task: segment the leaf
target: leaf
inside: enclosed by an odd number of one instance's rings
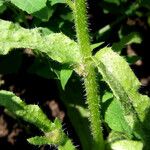
[[[4,3],[5,1],[4,0],[0,0],[0,14],[4,12],[6,9],[7,8]]]
[[[36,126],[42,131],[43,131],[45,135],[43,136],[38,136],[28,139],[29,142],[36,145],[51,144],[61,145],[61,147],[64,147],[70,140],[70,145],[69,145],[65,148],[69,148],[70,146],[70,150],[75,150],[75,149],[69,138],[63,133],[62,126],[59,120],[57,119],[55,119],[54,123],[51,122],[39,107],[38,105],[26,105],[21,99],[11,92],[10,92],[2,90],[0,92],[0,105],[5,107],[6,108],[12,113],[26,121]]]
[[[37,17],[43,21],[44,22],[48,21],[52,16],[54,12],[54,9],[51,8],[46,6],[47,7],[45,7],[40,10],[33,13],[32,14],[32,15]]]
[[[24,107],[24,110],[20,110],[16,111],[16,115],[22,118],[22,119],[35,125],[40,129],[45,132],[51,131],[52,130],[50,124],[51,123],[50,120],[49,121],[47,117],[39,107],[38,105],[28,105]]]
[[[43,21],[48,21],[53,14],[54,11],[49,4],[47,6],[47,0],[10,0],[12,4],[13,3],[16,6],[22,10],[27,12],[29,14],[33,14],[31,15],[35,16]]]
[[[113,44],[112,48],[113,50],[118,52],[122,50],[125,46],[126,45],[130,45],[128,44],[135,43],[140,44],[142,41],[142,39],[138,33],[134,32],[132,33],[128,34],[130,35],[125,36],[118,42]]]
[[[108,141],[106,145],[106,150],[111,150],[109,149],[116,150],[134,150],[139,149],[137,150],[142,150],[144,145],[143,144],[143,143],[139,141],[129,140],[128,136],[127,138],[126,135],[119,132],[117,132],[111,131],[109,134],[108,139],[107,137]]]
[[[4,1],[2,0],[0,0],[0,8],[4,3]]]
[[[31,144],[35,145],[39,145],[42,146],[40,145],[52,144],[52,143],[51,139],[46,137],[47,136],[37,136],[33,137],[26,140]]]
[[[0,7],[4,5],[5,1],[6,0],[0,0]]]
[[[29,143],[33,144],[34,145],[40,145],[38,146],[48,144],[52,144],[57,146],[58,144],[58,149],[61,150],[76,150],[74,146],[72,144],[71,140],[68,140],[66,137],[62,136],[64,137],[59,137],[59,135],[62,135],[60,134],[59,133],[57,138],[56,134],[57,136],[56,131],[54,131],[55,133],[52,132],[48,135],[50,136],[37,136],[27,139]]]
[[[76,150],[76,148],[72,146],[72,144],[71,140],[67,140],[67,141],[63,146],[59,146],[59,150]]]
[[[143,150],[143,146],[142,142],[138,141],[126,140],[122,140],[115,142],[111,144],[111,148],[114,150]]]
[[[36,51],[45,53],[51,58],[61,63],[65,63],[70,65],[77,64],[81,63],[81,57],[79,52],[77,43],[70,39],[66,36],[61,33],[53,33],[49,35],[45,36],[40,33],[38,28],[32,29],[25,29],[17,25],[7,21],[0,20],[0,36],[1,34],[0,43],[0,54],[6,55],[11,49],[18,48],[28,48],[35,49]]]
[[[46,7],[46,4],[47,0],[11,0],[11,4],[12,3],[15,5],[19,8],[23,10],[24,11],[25,11],[30,14],[34,13],[40,10],[45,7]]]
[[[33,124],[43,131],[46,132],[51,131],[51,123],[46,116],[39,107],[40,106],[34,105],[26,105],[20,98],[16,96],[11,92],[6,91],[2,90],[0,92],[0,105],[3,106],[8,109],[8,110],[24,120]]]
[[[95,43],[91,45],[91,48],[92,50],[102,45],[103,44],[105,43],[103,42],[98,42],[100,43]]]
[[[6,91],[2,90],[0,92],[0,105],[7,108],[9,111],[14,113],[15,115],[16,111],[23,109],[26,105],[20,98],[16,96],[11,92]]]
[[[49,29],[50,28],[45,27],[41,27],[39,28],[38,28],[42,35],[48,35],[54,32]]]
[[[66,3],[66,0],[50,0],[51,2],[51,4],[52,6],[59,3]]]
[[[105,113],[105,121],[112,130],[125,133],[131,138],[132,136],[132,130],[131,128],[126,121],[124,117],[124,113],[121,106],[120,102],[118,101],[114,98],[113,99],[109,99],[106,101],[105,102],[103,105],[106,103],[110,103]]]
[[[104,95],[102,97],[102,102],[104,103],[111,99],[113,99],[113,94],[111,92],[105,91]]]
[[[116,142],[117,141],[124,140],[128,140],[130,139],[126,136],[127,135],[121,132],[117,132],[112,130],[109,134],[107,140],[108,138],[108,143],[110,144]]]
[[[1,14],[8,8],[4,5],[0,6],[0,14]]]
[[[75,150],[75,148],[70,139],[63,133],[62,126],[59,119],[56,118],[54,122],[54,124],[53,131],[47,133],[46,132],[44,136],[37,136],[27,139],[29,143],[30,143],[34,145],[39,145],[52,144],[58,146],[58,149],[61,150],[67,150],[65,149],[71,150]]]
[[[124,59],[116,53],[111,50],[112,49],[107,47],[98,52],[93,60],[95,61],[95,65],[97,66],[99,71],[102,75],[104,79],[110,87],[113,92],[115,96],[121,103],[125,118],[127,122],[133,130],[140,134],[141,137],[145,138],[145,136],[143,133],[143,127],[147,130],[145,134],[149,135],[150,125],[150,119],[149,115],[150,107],[150,99],[146,96],[142,95],[138,93],[138,90],[141,84],[140,83]]]
[[[98,31],[99,36],[100,35],[102,35],[111,29],[111,25],[107,25],[103,27]]]
[[[51,132],[45,133],[45,135],[43,136],[36,136],[28,139],[28,142],[34,145],[42,145],[49,144],[60,145],[64,145],[67,141],[68,140],[67,136],[63,133],[62,126],[60,122],[61,121],[56,118],[54,122],[53,129]]]
[[[67,83],[72,74],[73,71],[71,70],[64,70],[64,69],[60,71],[60,80],[63,90],[64,90]]]

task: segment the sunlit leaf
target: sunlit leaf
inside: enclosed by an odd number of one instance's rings
[[[60,145],[62,149],[63,148],[66,146],[67,149],[70,148],[70,150],[75,150],[75,148],[68,137],[65,134],[62,129],[62,126],[59,119],[55,119],[54,123],[51,122],[43,112],[38,105],[28,105],[24,103],[21,99],[11,92],[2,90],[0,92],[0,105],[8,109],[8,111],[9,111],[18,117],[30,123],[31,123],[37,127],[42,131],[44,132],[44,136],[38,136],[28,139],[29,142],[35,145],[40,145],[49,144]],[[70,144],[68,145],[67,143],[69,142]],[[67,144],[68,146],[65,145]]]
[[[99,71],[102,75],[104,79],[108,84],[113,92],[116,98],[121,102],[122,108],[124,112],[125,119],[132,129],[139,133],[141,137],[145,138],[145,136],[143,133],[143,126],[144,128],[149,130],[150,122],[149,114],[150,104],[150,99],[146,96],[142,95],[138,93],[138,90],[141,84],[140,83],[124,59],[116,53],[111,50],[111,48],[106,47],[98,52],[95,57],[94,59],[95,63],[98,68]],[[144,134],[148,134],[150,132],[148,132]]]
[[[46,132],[51,131],[51,123],[46,116],[39,107],[40,106],[34,105],[26,105],[19,97],[15,96],[12,92],[5,91],[1,90],[3,91],[0,91],[0,105],[3,106],[8,109],[8,110],[24,120],[29,122],[37,126],[41,130]]]
[[[124,140],[119,140],[121,141],[117,141],[111,144],[111,148],[114,150],[143,150],[143,146],[142,142],[138,141]]]
[[[103,105],[106,105],[107,103],[107,108],[105,114],[105,122],[108,123],[108,126],[115,131],[126,133],[129,137],[132,137],[132,130],[130,126],[128,124],[125,119],[123,109],[122,111],[121,103],[114,98],[113,99],[111,98],[106,101],[105,102]]]
[[[71,70],[64,70],[64,69],[60,71],[60,81],[63,89],[65,89],[65,87],[67,83],[67,82],[71,76],[71,75],[73,71]]]
[[[30,14],[38,11],[44,8],[45,6],[46,8],[46,1],[48,0],[11,0],[11,4],[12,3],[24,11],[28,12]]]
[[[0,36],[1,34],[0,43],[0,54],[6,54],[11,50],[15,48],[29,48],[37,50],[39,52],[43,52],[47,54],[50,58],[59,62],[69,64],[71,65],[80,63],[82,61],[81,58],[80,54],[78,50],[78,46],[77,43],[70,39],[66,36],[61,33],[54,33],[45,36],[40,33],[38,28],[32,29],[25,29],[17,25],[7,21],[0,20]]]
[[[50,0],[51,2],[51,4],[52,6],[59,3],[66,3],[66,0]]]

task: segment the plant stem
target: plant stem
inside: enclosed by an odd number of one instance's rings
[[[86,14],[87,14],[86,11],[86,0],[75,0],[75,9],[74,13],[75,19],[75,23],[77,35],[79,45],[80,49],[81,54],[82,52],[83,57],[90,57],[91,55],[90,40],[89,41],[88,27],[87,22],[88,22]]]
[[[86,92],[88,108],[90,113],[89,119],[91,124],[91,129],[93,137],[94,142],[93,145],[92,149],[95,150],[104,150],[104,143],[102,131],[101,127],[101,123],[100,110],[99,112],[100,107],[99,103],[100,101],[98,91],[96,79],[96,75],[95,68],[93,64],[94,63],[87,62],[86,61],[87,65],[85,68],[86,73],[87,71],[87,75],[88,76],[84,77],[84,81]]]
[[[87,22],[88,22],[87,18],[86,7],[86,1],[84,0],[75,0],[75,8],[74,13],[75,19],[75,23],[77,35],[77,39],[78,41],[79,47],[83,60],[83,64],[80,64],[83,66],[84,70],[84,76],[83,74],[84,79],[84,83],[86,92],[88,108],[90,113],[89,119],[91,124],[90,124],[94,142],[92,148],[94,150],[104,150],[104,141],[101,126],[101,120],[100,113],[99,108],[100,110],[100,104],[99,106],[100,101],[99,97],[97,84],[96,79],[96,74],[94,65],[92,60],[91,59],[92,54],[91,53],[90,38],[89,40],[88,27]]]

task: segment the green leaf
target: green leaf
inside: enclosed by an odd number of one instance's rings
[[[112,48],[114,51],[118,51],[117,52],[122,50],[125,46],[126,45],[133,43],[141,44],[140,43],[142,42],[142,38],[141,37],[138,33],[134,32],[132,33],[128,34],[130,35],[125,36],[118,42],[113,44]]]
[[[22,9],[22,10],[27,12],[27,13],[31,14],[40,10],[44,8],[45,6],[46,8],[46,4],[47,0],[11,0],[11,4],[12,3],[18,7],[18,8]]]
[[[4,3],[5,1],[4,0],[0,0],[0,14],[4,12],[6,9],[7,8]]]
[[[6,91],[2,90],[0,92],[0,105],[7,108],[9,111],[14,113],[14,114],[19,110],[25,109],[24,108],[26,105],[20,98],[16,96],[11,92]]]
[[[5,1],[4,0],[0,0],[0,7],[3,5]]]
[[[111,150],[109,149],[118,150],[134,150],[134,146],[136,149],[142,150],[143,146],[143,143],[140,141],[134,141],[129,139],[126,135],[121,132],[117,132],[112,130],[109,134],[108,138],[107,139],[106,150]]]
[[[67,141],[63,146],[59,146],[59,148],[57,149],[62,150],[76,150],[76,148],[72,146],[72,144],[71,140],[67,140]]]
[[[67,83],[72,74],[73,71],[71,70],[64,70],[64,69],[60,71],[60,80],[63,90],[64,90]]]
[[[46,116],[39,107],[40,106],[34,105],[26,105],[20,98],[16,96],[11,92],[1,90],[0,93],[0,105],[3,106],[8,109],[8,110],[24,120],[33,124],[43,131],[47,132],[50,131],[51,131],[51,123]]]
[[[142,142],[138,141],[126,140],[122,140],[115,142],[111,144],[111,148],[114,150],[143,150],[143,146]]]
[[[0,92],[0,105],[5,107],[6,108],[12,113],[26,121],[33,124],[38,127],[41,131],[43,131],[45,135],[43,136],[38,136],[28,139],[29,142],[35,145],[51,144],[62,145],[61,147],[63,148],[68,142],[69,141],[70,141],[70,145],[69,145],[65,148],[70,148],[70,150],[75,150],[75,148],[67,136],[63,133],[62,126],[59,120],[57,119],[55,119],[54,123],[51,122],[39,107],[38,105],[26,105],[21,99],[11,92],[10,92],[2,90]]]
[[[51,4],[52,6],[59,3],[66,3],[66,0],[50,0],[51,2]]]
[[[35,49],[36,51],[45,53],[51,58],[59,62],[64,63],[71,65],[76,64],[80,64],[82,60],[79,52],[77,43],[70,39],[66,36],[61,33],[55,33],[48,35],[41,35],[38,28],[32,29],[25,29],[17,25],[7,21],[0,20],[0,36],[1,34],[0,43],[0,54],[7,54],[11,49],[18,48],[28,48]]]
[[[108,138],[108,142],[109,144],[113,143],[117,141],[124,140],[129,140],[128,136],[125,134],[121,132],[117,132],[112,130],[109,134]]]
[[[63,133],[62,126],[60,122],[60,120],[56,119],[55,119],[54,123],[54,127],[53,131],[47,133],[46,132],[44,136],[37,136],[27,139],[29,143],[34,144],[32,145],[37,145],[42,146],[40,145],[50,144],[58,146],[58,149],[61,150],[75,150],[75,148],[70,139]]]
[[[32,14],[32,15],[37,17],[43,21],[48,21],[49,19],[52,15],[54,11],[49,4],[47,6],[46,2],[47,4],[47,0],[11,0],[11,4],[12,3],[16,6],[22,10],[28,12],[26,13]]]
[[[43,36],[44,35],[48,35],[54,32],[49,29],[50,28],[44,27],[40,27],[39,29]]]
[[[51,127],[50,123],[51,125],[50,119],[49,121],[47,117],[39,107],[38,105],[26,105],[23,110],[20,110],[16,111],[16,113],[15,114],[20,117],[24,120],[31,123],[35,125],[40,129],[45,132],[51,131],[52,130]]]
[[[102,45],[104,42],[98,42],[100,43],[95,43],[91,45],[91,48],[92,50]]]
[[[26,140],[31,144],[36,145],[41,145],[39,146],[47,144],[52,144],[53,143],[50,138],[48,138],[45,136],[37,136],[33,137]]]
[[[143,127],[147,130],[145,134],[149,135],[150,127],[150,99],[146,96],[142,95],[138,93],[138,90],[141,84],[140,83],[124,59],[116,53],[111,50],[111,48],[106,47],[97,53],[94,59],[95,63],[98,68],[99,71],[102,75],[104,79],[108,84],[113,92],[115,96],[121,103],[125,118],[127,122],[133,130],[134,131],[139,134],[143,138],[145,138],[143,132]]]
[[[44,22],[48,21],[52,16],[54,12],[54,9],[53,9],[49,7],[45,7],[43,8],[39,11],[32,13],[32,15],[37,17],[43,21]]]
[[[114,98],[113,99],[109,99],[106,101],[105,102],[103,105],[106,103],[110,103],[105,113],[105,121],[112,130],[125,133],[131,138],[132,136],[132,130],[131,128],[126,121],[124,117],[124,113],[121,106],[121,103]]]
[[[102,102],[104,103],[111,99],[113,99],[113,94],[110,92],[106,91],[102,97]]]
[[[4,5],[0,6],[0,14],[1,14],[8,8]]]
[[[28,142],[34,145],[38,145],[42,146],[40,145],[51,144],[58,145],[62,145],[66,142],[67,138],[66,138],[64,133],[63,133],[62,129],[54,129],[54,130],[50,132],[45,134],[45,136],[36,136],[28,139]]]

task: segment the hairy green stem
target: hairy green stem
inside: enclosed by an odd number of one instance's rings
[[[91,55],[90,40],[89,41],[88,27],[87,22],[88,22],[86,14],[87,14],[86,11],[86,0],[75,0],[75,9],[74,13],[75,19],[75,23],[77,35],[79,45],[80,49],[80,51],[85,59],[85,57],[90,57]]]
[[[92,62],[90,61],[86,61],[87,65],[86,64],[85,70],[87,74],[84,78],[84,82],[86,91],[87,101],[88,107],[90,114],[89,118],[91,125],[91,129],[93,137],[94,142],[92,148],[94,150],[104,150],[104,143],[102,131],[101,125],[100,110],[99,112],[100,107],[99,102],[100,104],[100,100],[99,97],[97,84],[96,79],[96,75],[95,68]]]
[[[83,75],[84,79],[84,83],[86,91],[87,102],[90,114],[89,118],[91,125],[90,124],[93,137],[93,141],[94,141],[92,148],[94,150],[104,150],[104,141],[101,126],[101,120],[100,113],[99,108],[100,110],[100,104],[99,106],[100,101],[99,97],[97,84],[96,79],[96,74],[94,65],[91,59],[92,54],[91,53],[90,41],[88,32],[88,28],[87,21],[88,23],[86,12],[86,1],[84,0],[75,0],[75,11],[74,9],[75,23],[76,29],[78,42],[80,51],[82,56],[83,62],[83,64],[81,64],[83,68],[84,73]]]

